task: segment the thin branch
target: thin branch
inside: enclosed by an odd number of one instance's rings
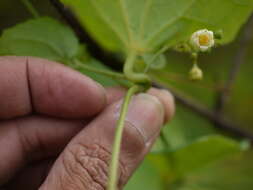
[[[217,114],[222,114],[225,105],[228,101],[229,100],[232,89],[240,70],[240,68],[245,61],[246,56],[248,48],[253,36],[252,34],[253,30],[253,16],[252,14],[246,25],[245,26],[240,39],[239,38],[238,48],[236,52],[232,63],[231,70],[229,71],[228,78],[224,86],[218,95],[215,108]]]
[[[84,42],[88,45],[88,50],[92,56],[104,63],[108,66],[115,70],[122,70],[122,63],[120,62],[111,55],[108,54],[102,49],[97,44],[88,34],[79,23],[73,14],[57,0],[50,0],[53,5],[67,22],[73,29],[79,37],[80,41]],[[216,123],[215,127],[219,129],[223,129],[224,131],[229,132],[234,135],[240,137],[248,138],[249,140],[253,142],[253,136],[247,132],[242,130],[237,126],[223,117],[218,116],[216,113],[210,110],[204,106],[182,95],[181,93],[177,92],[173,89],[169,89],[159,84],[153,83],[154,88],[155,87],[169,90],[174,96],[177,102],[181,104],[208,120]],[[234,78],[235,77],[231,77],[233,82]]]
[[[225,131],[230,133],[232,135],[239,137],[243,137],[248,139],[253,142],[253,135],[243,130],[238,126],[226,119],[226,118],[218,116],[216,113],[210,110],[203,105],[193,100],[186,97],[179,92],[171,88],[168,88],[163,86],[159,84],[153,83],[153,86],[161,89],[165,89],[170,91],[174,96],[176,101],[186,107],[193,111],[204,118],[205,118],[211,122],[215,122],[216,124],[214,127]]]

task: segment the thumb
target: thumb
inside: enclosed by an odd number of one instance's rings
[[[52,189],[57,190],[79,190],[84,189],[101,190],[106,189],[108,178],[109,165],[111,157],[111,153],[114,136],[115,127],[119,116],[122,101],[119,101],[108,107],[92,122],[79,133],[69,144],[57,160],[50,172],[46,180],[39,189],[42,190],[48,190]],[[125,122],[120,157],[120,161],[118,175],[118,187],[121,189],[150,149],[156,138],[158,136],[166,114],[165,108],[169,108],[173,110],[173,103],[169,94],[162,92],[157,97],[146,94],[141,94],[134,96],[130,104],[128,113]],[[162,104],[166,98],[169,100],[166,105]]]

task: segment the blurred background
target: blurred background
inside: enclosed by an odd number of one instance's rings
[[[189,55],[172,51],[166,52],[166,59],[168,64],[164,68],[159,70],[153,69],[148,72],[155,81],[179,95],[176,114],[172,122],[164,127],[163,131],[166,138],[168,148],[164,154],[164,143],[159,139],[154,147],[152,153],[148,156],[132,178],[126,188],[128,190],[135,190],[139,189],[152,190],[166,189],[185,190],[253,190],[253,152],[250,148],[245,151],[228,151],[233,148],[232,145],[222,147],[223,140],[219,139],[219,135],[223,135],[227,137],[229,142],[234,143],[233,139],[245,150],[249,144],[248,140],[249,139],[239,134],[242,129],[246,135],[253,136],[253,42],[253,27],[249,23],[247,26],[243,26],[234,42],[221,47],[215,48],[211,53],[200,55],[199,65],[204,73],[204,80],[197,82],[193,82],[188,79],[188,73],[192,65]],[[19,0],[0,0],[0,33],[7,28],[31,18],[30,14]],[[51,16],[63,21],[54,6],[47,0],[31,0],[41,15]],[[224,117],[226,124],[238,127],[241,130],[231,133],[227,130],[222,130],[219,124],[214,118],[222,122]],[[234,72],[231,82],[224,91],[224,87],[231,76]],[[221,103],[221,96],[226,98],[225,104]],[[204,140],[209,137],[214,137],[209,141]],[[181,101],[182,96],[186,101],[186,103]],[[210,119],[209,111],[213,114]],[[247,36],[245,43],[245,32]],[[205,109],[197,109],[200,107]],[[177,164],[177,168],[173,167]],[[205,113],[207,109],[209,112]]]

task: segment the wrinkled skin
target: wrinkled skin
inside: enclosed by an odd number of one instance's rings
[[[108,167],[110,159],[115,126],[119,115],[120,107],[125,90],[120,88],[110,88],[106,89],[89,78],[60,64],[41,59],[28,57],[0,57],[0,180],[0,189],[51,190],[101,190],[105,189],[108,178]],[[126,120],[120,157],[119,178],[118,187],[121,189],[148,152],[158,135],[163,123],[169,121],[174,111],[173,97],[167,92],[162,90],[152,89],[147,93],[134,96],[132,100]]]

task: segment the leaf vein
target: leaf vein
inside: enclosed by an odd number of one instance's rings
[[[119,0],[119,2],[123,18],[125,26],[126,27],[128,36],[129,44],[132,44],[133,40],[133,31],[131,29],[129,18],[129,16],[126,10],[126,9],[125,5],[124,0]]]
[[[172,25],[177,21],[182,18],[187,11],[192,7],[197,0],[192,0],[192,1],[182,12],[182,13],[177,16],[172,20],[171,20],[163,25],[163,26],[160,27],[156,33],[153,33],[155,34],[151,36],[149,40],[148,39],[146,44],[149,44],[153,42],[154,39],[155,41],[156,36],[160,34],[165,30]]]
[[[144,26],[146,22],[147,16],[150,10],[151,6],[153,2],[153,0],[146,0],[146,2],[144,10],[142,15],[141,18],[139,29],[139,35],[140,39],[143,39]]]
[[[95,2],[95,0],[90,0],[91,4],[93,5],[97,12],[100,16],[113,31],[119,38],[123,43],[126,47],[128,43],[127,43],[126,39],[123,38],[121,34],[120,36],[120,33],[117,29],[117,27],[114,27],[111,23],[107,16],[104,14],[101,13],[104,11],[100,11]]]

